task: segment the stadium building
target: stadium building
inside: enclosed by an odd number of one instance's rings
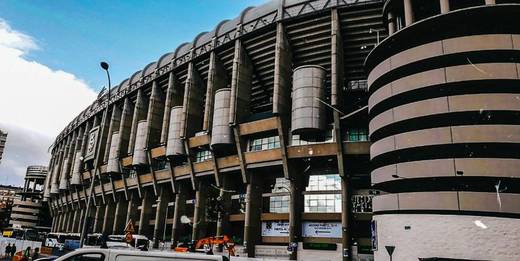
[[[517,251],[519,233],[511,234],[518,225],[519,202],[516,170],[518,166],[518,101],[514,85],[518,79],[515,27],[520,6],[501,1],[411,0],[380,1],[360,0],[280,0],[245,9],[236,19],[222,21],[210,32],[199,33],[191,43],[185,43],[146,66],[102,96],[73,120],[54,142],[44,197],[48,200],[53,219],[52,232],[79,232],[86,215],[90,183],[94,182],[87,226],[88,232],[122,234],[125,224],[131,220],[139,233],[152,238],[156,247],[160,241],[184,242],[217,235],[227,235],[235,241],[241,256],[307,260],[330,259],[388,260],[388,253],[393,251],[394,260],[412,260],[439,256],[460,258],[473,257],[468,249],[500,243],[509,250],[484,253],[484,257]]]

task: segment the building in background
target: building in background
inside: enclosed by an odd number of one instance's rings
[[[9,227],[10,227],[9,223],[13,202],[20,199],[20,195],[18,193],[22,191],[22,188],[18,187],[0,185],[0,231],[4,232],[3,231]]]
[[[43,201],[43,187],[48,171],[46,166],[29,166],[26,173],[24,186],[22,190],[17,193],[21,196],[15,200],[14,199],[9,222],[10,226],[15,229],[34,229],[40,232],[50,232],[50,217],[48,209]]]
[[[393,250],[393,260],[433,260],[437,257],[453,260],[519,260],[520,255],[520,138],[520,27],[517,22],[520,15],[520,1],[500,0],[390,0],[385,2],[384,19],[390,35],[371,52],[366,61],[368,75],[371,154],[371,181],[375,188],[389,192],[373,198],[376,260],[389,260]]]
[[[8,133],[1,130],[0,131],[0,163],[1,163],[3,155],[3,153],[5,149],[7,138]]]

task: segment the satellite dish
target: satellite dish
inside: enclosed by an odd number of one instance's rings
[[[189,224],[193,222],[185,215],[184,215],[182,216],[181,216],[180,220],[182,224]]]

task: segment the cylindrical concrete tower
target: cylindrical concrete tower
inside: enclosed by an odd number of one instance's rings
[[[305,139],[318,137],[322,135],[326,128],[325,113],[325,108],[322,102],[325,96],[325,82],[326,72],[324,68],[320,66],[310,65],[306,65],[295,68],[293,75],[292,98],[292,114],[291,129],[293,134],[299,134],[301,138]]]
[[[166,156],[172,158],[185,157],[185,152],[183,143],[180,137],[181,123],[182,116],[182,112],[183,106],[176,106],[171,109],[170,118],[170,124],[168,134],[168,138],[166,150]]]
[[[216,90],[215,97],[212,127],[211,144],[212,148],[216,148],[233,144],[233,136],[231,128],[229,125],[229,119],[230,101],[231,89],[227,88]]]

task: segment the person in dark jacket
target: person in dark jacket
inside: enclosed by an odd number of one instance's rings
[[[8,259],[9,259],[9,258],[11,254],[11,245],[9,242],[8,244],[5,248],[5,258]]]
[[[17,251],[16,246],[14,243],[13,246],[11,248],[11,257],[14,257],[16,253],[16,249]]]

